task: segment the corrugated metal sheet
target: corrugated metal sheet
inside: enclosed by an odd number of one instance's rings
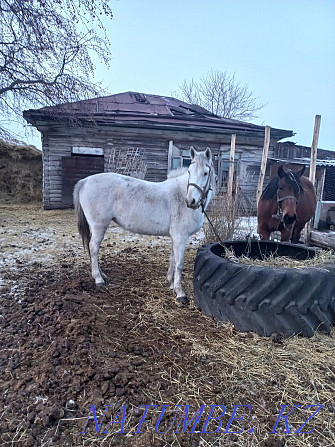
[[[335,167],[335,160],[317,160],[316,163],[317,167],[318,166]]]

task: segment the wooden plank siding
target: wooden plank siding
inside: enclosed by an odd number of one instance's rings
[[[169,140],[182,151],[188,151],[192,144],[197,150],[204,150],[207,146],[212,150],[216,172],[218,174],[218,161],[221,150],[229,153],[231,135],[222,136],[218,139],[212,135],[207,135],[207,139],[199,138],[197,134],[191,138],[189,134],[171,134],[167,135],[147,134],[129,134],[112,137],[108,129],[76,128],[68,128],[59,127],[43,132],[43,203],[45,209],[63,208],[68,206],[68,202],[63,201],[62,157],[71,157],[72,146],[100,147],[104,148],[105,172],[112,148],[125,150],[139,148],[143,154],[143,161],[147,164],[146,180],[157,182],[166,180],[168,169],[168,158]],[[236,157],[238,161],[238,169],[236,173],[236,178],[239,192],[250,208],[250,212],[256,212],[256,193],[263,141],[257,138],[258,147],[253,139],[240,138],[237,134],[236,143]],[[269,157],[273,156],[275,141],[271,141],[269,152]],[[269,170],[267,170],[265,185],[269,178]]]
[[[235,155],[236,165],[236,169],[235,182],[237,182],[237,192],[250,213],[255,213],[257,209],[256,195],[262,156],[262,146],[256,147],[251,145],[239,144],[238,137],[237,135]],[[270,179],[270,165],[268,162],[265,175],[264,186],[266,186]],[[276,142],[275,140],[270,140],[270,146],[268,154],[269,158],[273,156],[273,153]],[[221,145],[221,151],[229,155],[230,148],[230,144]]]
[[[143,156],[143,161],[147,167],[145,178],[147,180],[156,182],[165,180],[167,175],[168,147],[168,139],[148,138],[143,139],[139,138],[108,138],[103,147],[104,147],[105,167],[107,168],[108,161],[111,154],[112,148],[119,150],[126,151],[138,148]]]

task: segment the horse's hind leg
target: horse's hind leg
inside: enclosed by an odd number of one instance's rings
[[[103,274],[99,266],[98,260],[98,256],[100,248],[101,243],[104,237],[107,227],[99,224],[92,224],[91,227],[91,239],[89,244],[91,261],[92,276],[95,281],[96,286],[103,286],[105,283],[106,275]]]
[[[177,296],[177,300],[184,304],[188,304],[189,302],[183,289],[181,281],[182,279],[182,274],[184,263],[184,258],[186,246],[188,239],[188,235],[182,236],[184,235],[177,235],[171,236],[172,240],[173,247],[174,263],[174,275],[173,288]]]
[[[166,282],[170,287],[172,290],[174,287],[174,272],[175,268],[174,261],[173,242],[172,240],[172,244],[170,257],[169,266],[166,278]]]

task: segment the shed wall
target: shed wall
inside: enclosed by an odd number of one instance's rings
[[[44,129],[42,141],[43,149],[43,203],[45,209],[63,208],[69,206],[63,199],[62,157],[71,157],[72,146],[100,147],[104,148],[105,172],[107,170],[112,148],[125,151],[138,148],[143,155],[143,160],[147,166],[145,179],[156,182],[166,180],[168,169],[169,142],[172,141],[185,155],[192,144],[198,151],[210,147],[214,156],[214,163],[217,174],[219,165],[219,156],[224,152],[229,153],[231,135],[210,135],[187,132],[146,132],[142,129],[134,129],[114,132],[109,129],[102,129],[96,126],[91,128],[70,127],[55,126]],[[237,135],[236,148],[237,170],[236,175],[237,189],[252,213],[256,210],[256,194],[262,151],[263,142],[259,137],[249,138]],[[275,142],[271,141],[269,152],[269,157],[273,156],[273,149]]]

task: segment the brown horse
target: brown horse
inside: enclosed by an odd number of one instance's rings
[[[284,169],[282,165],[278,169],[278,175],[274,176],[266,187],[261,196],[258,205],[258,232],[262,240],[268,240],[272,231],[281,231],[281,241],[290,241],[295,244],[299,242],[301,232],[306,224],[314,214],[316,207],[316,197],[313,184],[308,178],[303,176],[304,168],[297,172]]]

